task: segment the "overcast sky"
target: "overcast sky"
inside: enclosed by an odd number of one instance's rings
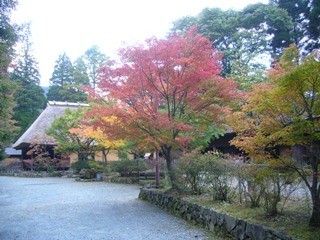
[[[40,70],[42,86],[47,86],[53,71],[55,63],[59,55],[65,52],[73,61],[93,45],[98,45],[101,51],[112,58],[116,55],[118,49],[126,44],[131,45],[153,36],[162,37],[166,35],[172,26],[172,22],[184,16],[190,15],[195,16],[203,9],[207,7],[211,8],[216,7],[226,10],[231,8],[238,10],[250,4],[257,2],[267,3],[269,0],[89,0],[19,0],[19,5],[12,15],[12,20],[18,23],[31,22],[31,29],[34,52],[34,55],[38,61]]]

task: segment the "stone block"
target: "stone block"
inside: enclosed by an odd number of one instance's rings
[[[266,230],[261,225],[257,224],[249,223],[247,222],[246,226],[246,230],[245,232],[247,237],[251,238],[253,240],[262,240],[266,239]]]
[[[213,210],[209,211],[212,213],[210,213],[211,217],[210,219],[213,224],[216,225],[218,221],[217,218],[218,220],[218,212],[217,212]]]
[[[201,211],[201,213],[206,222],[210,221],[211,217],[211,213],[210,209],[203,207]]]
[[[232,231],[231,233],[236,239],[241,240],[245,239],[246,233],[246,223],[247,225],[246,221],[242,220],[243,219],[239,219],[238,218],[237,223],[235,227]]]
[[[210,232],[214,232],[215,224],[211,221],[208,226]]]
[[[278,232],[274,231],[269,231],[269,235],[271,236],[270,239],[274,239],[287,240],[292,240],[292,238],[286,235],[286,233],[282,231]]]
[[[231,216],[225,214],[224,217],[224,223],[226,224],[224,224],[227,231],[227,232],[231,233],[233,231],[237,224],[237,219]]]
[[[222,213],[218,213],[217,211],[217,225],[221,226],[222,228],[224,226],[225,216],[226,215]]]

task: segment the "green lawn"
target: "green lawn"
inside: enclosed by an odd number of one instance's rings
[[[309,211],[305,203],[302,199],[296,199],[288,201],[284,209],[283,213],[276,216],[270,217],[266,216],[262,207],[258,208],[251,208],[244,205],[236,204],[213,202],[210,196],[186,196],[182,199],[204,206],[209,207],[217,211],[231,215],[238,218],[247,220],[254,223],[258,223],[268,228],[284,232],[291,237],[295,239],[306,240],[315,240],[320,239],[320,228],[312,228],[308,226],[308,221],[310,216]]]

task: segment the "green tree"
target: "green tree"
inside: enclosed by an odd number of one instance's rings
[[[13,57],[13,47],[17,39],[17,32],[13,25],[10,22],[10,15],[11,11],[16,7],[17,2],[13,0],[6,1],[0,1],[0,161],[4,156],[4,148],[9,145],[13,138],[17,129],[14,124],[16,124],[12,118],[13,112],[13,108],[15,105],[13,96],[14,92],[14,86],[10,80],[8,71],[9,65]]]
[[[84,61],[86,65],[87,69],[87,73],[89,77],[91,83],[92,89],[93,87],[94,91],[98,83],[99,69],[106,63],[108,59],[105,54],[101,53],[98,47],[98,46],[95,45],[93,46],[85,52],[84,57]]]
[[[80,109],[74,110],[67,109],[65,115],[59,118],[53,122],[50,128],[47,132],[47,134],[53,137],[58,143],[58,148],[55,149],[59,152],[68,154],[72,153],[77,152],[79,160],[87,161],[89,156],[92,154],[95,147],[94,140],[93,138],[84,138],[74,133],[71,133],[70,129],[78,128],[80,125],[80,123],[83,119],[85,110],[82,108],[78,108]]]
[[[308,23],[307,27],[309,39],[309,41],[306,47],[309,51],[310,52],[314,49],[320,48],[320,1],[318,0],[314,0],[309,2],[307,9],[307,15]]]
[[[311,226],[320,226],[320,193],[319,180],[320,152],[320,136],[319,132],[320,126],[320,67],[319,56],[313,54],[303,59],[300,64],[298,60],[299,53],[296,46],[290,46],[284,53],[280,60],[280,64],[276,65],[274,70],[270,73],[270,80],[268,84],[260,85],[256,85],[248,96],[247,104],[243,106],[242,111],[232,114],[231,121],[232,126],[237,133],[237,137],[231,142],[235,145],[243,150],[251,157],[257,161],[266,161],[270,164],[278,166],[291,168],[297,172],[305,183],[309,190],[312,198],[313,207],[311,217],[309,222]],[[288,154],[280,154],[278,150],[278,146],[286,146],[289,148],[293,146],[302,146],[305,150],[305,162],[300,162],[294,159]]]
[[[19,37],[20,47],[18,51],[18,54],[15,60],[17,66],[15,68],[13,72],[12,77],[15,81],[17,79],[20,81],[24,82],[25,84],[32,83],[39,85],[40,83],[40,75],[38,67],[38,63],[34,56],[33,55],[33,51],[31,38],[30,23],[26,23],[28,24],[23,24],[20,28]]]
[[[47,96],[48,100],[64,101],[70,96],[64,96],[62,92],[62,90],[73,83],[73,67],[70,58],[65,54],[67,53],[63,53],[63,54],[59,56],[54,67],[54,70],[50,79],[49,83],[50,87]]]
[[[21,47],[17,60],[16,67],[13,72],[11,78],[18,86],[14,96],[15,101],[17,105],[14,109],[14,120],[16,120],[17,124],[20,128],[20,135],[31,125],[45,107],[46,99],[44,95],[44,90],[39,86],[40,80],[40,74],[38,68],[38,64],[32,53],[32,44],[31,39],[30,24],[25,24],[27,25],[22,26],[22,30],[20,36]]]
[[[298,45],[303,54],[305,55],[320,47],[320,12],[320,1],[318,0],[310,1],[312,0],[298,0],[294,1],[286,0],[270,0],[281,8],[285,9],[293,19],[295,25],[292,32],[295,40],[295,44]]]
[[[74,71],[73,76],[75,80],[75,82],[79,85],[85,86],[89,86],[90,84],[90,80],[87,71],[87,67],[82,57],[79,57],[74,63]]]
[[[242,13],[242,26],[248,29],[256,28],[263,32],[267,33],[270,38],[270,47],[272,48],[272,52],[271,52],[273,56],[280,56],[285,48],[289,46],[293,42],[291,38],[290,32],[293,28],[292,18],[288,15],[287,11],[273,4],[266,4],[258,3],[256,4],[250,5],[243,9]]]
[[[14,98],[17,104],[17,105],[14,109],[14,119],[16,120],[17,124],[20,128],[19,136],[24,133],[27,129],[36,119],[44,109],[47,101],[44,95],[44,91],[41,87],[37,85],[32,83],[25,85],[21,83],[18,87],[14,95]]]
[[[305,15],[309,1],[310,0],[294,0],[296,1],[288,0],[270,0],[270,3],[276,4],[279,7],[286,10],[291,18],[294,24],[293,28],[290,32],[292,38],[295,44],[298,46],[304,35],[305,27],[305,22],[304,24],[305,16]]]
[[[63,88],[64,86],[72,84],[74,82],[73,75],[73,67],[72,63],[70,59],[65,52],[63,54],[59,56],[54,67],[54,70],[50,79],[50,86],[53,85],[59,86]]]
[[[77,63],[77,67],[75,71],[75,69],[69,57],[64,53],[60,56],[56,62],[52,76],[50,79],[50,87],[47,96],[48,100],[62,101],[75,102],[85,102],[87,97],[87,96],[81,89],[83,82],[83,77],[81,74],[79,63]]]
[[[261,72],[265,70],[265,64],[257,64],[257,58],[263,54],[275,55],[285,47],[289,46],[291,42],[288,34],[292,27],[291,19],[285,11],[273,4],[256,4],[250,5],[241,11],[228,10],[226,11],[216,8],[211,9],[207,8],[203,10],[195,17],[184,17],[174,22],[173,31],[180,31],[184,32],[193,25],[197,25],[200,33],[204,36],[209,37],[213,47],[218,49],[223,55],[222,61],[223,65],[222,75],[227,76],[233,76],[237,74],[243,75],[247,78],[242,77],[238,80],[245,79],[250,82],[260,82],[263,78]],[[255,76],[259,76],[257,79]]]

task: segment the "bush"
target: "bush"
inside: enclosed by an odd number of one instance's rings
[[[260,207],[262,205],[265,211],[266,215],[272,216],[277,215],[279,211],[278,209],[281,202],[284,198],[283,204],[282,211],[287,199],[293,193],[297,187],[297,183],[296,182],[297,178],[292,171],[287,170],[283,170],[263,165],[252,164],[248,165],[244,165],[238,168],[238,173],[240,193],[240,199],[244,198],[245,203],[252,208],[256,207]]]
[[[178,160],[176,164],[175,173],[177,177],[177,181],[178,181],[177,185],[180,190],[188,192],[199,195],[204,193],[207,185],[205,181],[206,179],[205,174],[206,176],[206,171],[210,163],[214,159],[205,157],[202,153],[196,150],[186,154]]]
[[[138,159],[131,160],[127,159],[122,159],[118,161],[115,161],[111,163],[111,169],[114,171],[119,173],[121,177],[130,177],[137,176],[139,172],[147,170],[145,160],[143,159],[138,158]]]
[[[71,167],[74,171],[75,170],[76,173],[78,173],[82,170],[80,169],[90,169],[89,163],[87,161],[79,160],[78,161],[72,164]]]
[[[279,205],[282,200],[284,200],[283,203],[282,211],[286,202],[287,198],[295,191],[298,185],[296,181],[297,177],[295,173],[289,170],[285,170],[283,171],[275,168],[269,167],[265,167],[264,181],[265,189],[263,194],[264,198],[264,205],[265,213],[270,216],[278,215],[279,209]]]
[[[228,162],[229,161],[225,159],[220,157],[221,158],[216,158],[214,162],[209,166],[208,171],[208,179],[210,182],[211,189],[214,202],[215,201],[220,201],[231,202],[233,199],[236,193],[235,188],[231,185],[233,185],[234,173],[234,166]],[[207,157],[210,157],[209,153]]]
[[[245,204],[252,208],[260,207],[262,198],[263,198],[263,194],[265,190],[265,186],[263,183],[264,173],[263,166],[255,165],[240,165],[236,168],[237,170],[237,175],[239,183],[238,188],[239,186],[240,203],[242,203],[242,196]]]
[[[88,165],[90,169],[96,169],[94,170],[98,173],[108,172],[108,171],[106,167],[103,162],[94,161],[90,161],[89,160]]]
[[[181,190],[186,191],[199,195],[210,191],[213,195],[214,200],[229,201],[233,196],[235,192],[231,187],[232,179],[230,175],[231,169],[231,165],[226,162],[223,155],[216,152],[211,152],[204,154],[196,150],[184,155],[184,156],[178,160],[176,167],[176,174],[178,181],[178,186]]]

